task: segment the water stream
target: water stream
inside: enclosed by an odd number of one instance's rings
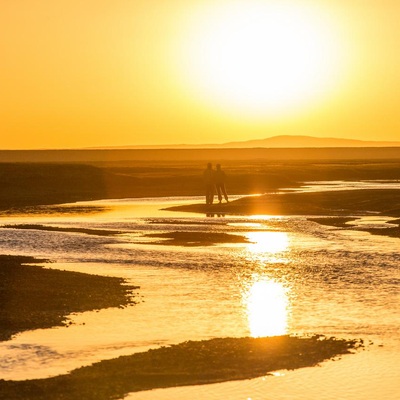
[[[281,371],[271,376],[251,380],[182,388],[157,390],[129,395],[127,399],[294,399],[398,399],[400,395],[398,384],[400,347],[399,264],[399,239],[372,235],[368,233],[320,225],[303,217],[236,217],[208,218],[200,214],[177,213],[163,210],[167,206],[197,202],[200,198],[165,198],[161,199],[130,199],[81,203],[80,205],[105,207],[107,211],[75,215],[43,213],[2,217],[1,224],[38,224],[62,227],[118,230],[124,233],[116,236],[97,236],[80,233],[0,228],[0,253],[41,257],[55,262],[44,267],[121,277],[131,284],[140,286],[136,296],[137,304],[123,309],[109,309],[70,316],[72,326],[24,332],[9,341],[0,343],[0,379],[15,379],[42,378],[64,373],[83,365],[168,344],[218,337],[265,336],[285,334],[316,333],[347,338],[360,338],[375,343],[360,353],[345,356],[339,361],[328,361],[317,367],[293,371]],[[193,232],[221,232],[245,236],[250,243],[187,247],[154,244],[155,239],[144,238],[143,234],[168,231]],[[373,219],[372,224],[383,224],[391,218]],[[359,219],[360,224],[372,223],[367,219]]]

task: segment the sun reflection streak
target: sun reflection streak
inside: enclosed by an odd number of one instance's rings
[[[258,254],[263,253],[269,253],[274,254],[288,250],[289,244],[289,238],[287,232],[251,232],[246,235],[251,243],[246,247],[250,252]]]
[[[287,290],[282,284],[268,278],[264,277],[253,282],[243,296],[243,300],[247,308],[247,313],[250,332],[252,337],[257,337],[283,335],[287,332],[289,303]]]

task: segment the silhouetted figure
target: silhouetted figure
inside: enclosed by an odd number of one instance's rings
[[[226,179],[226,175],[224,171],[222,171],[220,163],[216,165],[215,178],[215,184],[217,192],[219,203],[223,202],[222,201],[222,197],[223,195],[227,203],[229,202],[228,197],[226,190],[225,183]]]
[[[213,202],[214,195],[215,181],[215,172],[212,168],[212,164],[208,162],[207,167],[203,173],[203,176],[205,185],[206,199],[206,204],[210,206]]]

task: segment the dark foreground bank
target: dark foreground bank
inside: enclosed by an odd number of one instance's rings
[[[232,380],[240,380],[253,378],[265,375],[273,371],[314,366],[321,362],[343,354],[347,354],[363,346],[362,341],[352,340],[340,340],[318,336],[303,338],[287,336],[265,338],[222,338],[196,342],[192,341],[119,358],[112,360],[102,361],[91,366],[78,369],[69,374],[47,379],[22,381],[0,381],[0,398],[11,400],[31,399],[54,400],[60,399],[101,400],[123,398],[128,392],[187,385],[207,384]]]
[[[0,255],[0,340],[9,340],[14,334],[28,330],[67,325],[67,318],[70,313],[82,312],[111,307],[122,307],[133,303],[133,291],[138,287],[123,285],[124,280],[120,278],[99,276],[80,273],[46,269],[39,266],[29,265],[22,265],[26,263],[37,263],[46,261],[29,257]]]

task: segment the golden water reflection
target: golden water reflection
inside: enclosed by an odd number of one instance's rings
[[[252,281],[243,295],[243,300],[246,306],[250,333],[252,337],[257,337],[283,335],[287,332],[289,303],[288,298],[288,290],[280,283],[266,277],[260,277]]]
[[[251,232],[246,235],[251,243],[246,247],[250,252],[259,254],[264,253],[276,254],[287,250],[289,246],[289,238],[287,232],[278,232],[263,231],[259,232]]]

